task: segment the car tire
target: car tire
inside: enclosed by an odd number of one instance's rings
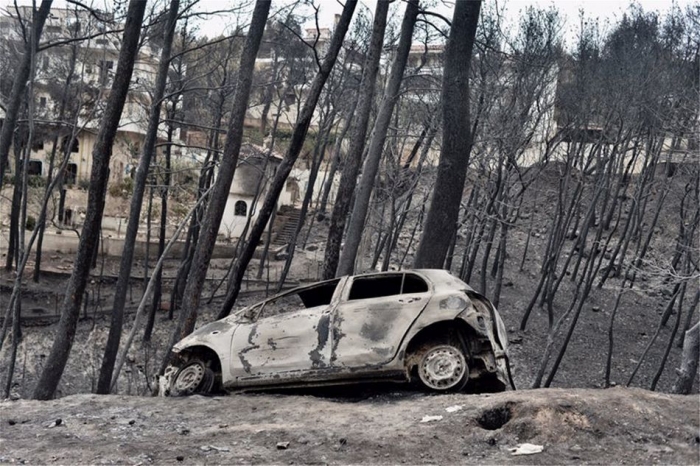
[[[212,370],[201,359],[191,359],[178,370],[172,380],[170,391],[170,396],[187,396],[195,394],[209,394],[214,386],[215,376]]]
[[[465,355],[460,347],[452,344],[431,344],[425,346],[420,356],[417,368],[419,379],[423,387],[431,391],[440,392],[451,392],[463,390],[467,383],[469,378],[469,369]]]

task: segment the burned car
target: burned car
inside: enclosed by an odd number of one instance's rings
[[[487,299],[444,270],[413,270],[342,277],[297,288],[273,297],[200,328],[174,346],[170,364],[161,380],[161,395],[179,396],[223,390],[310,386],[377,381],[415,381],[432,391],[458,391],[468,386],[477,391],[500,391],[512,384],[508,363],[506,330],[499,313]]]

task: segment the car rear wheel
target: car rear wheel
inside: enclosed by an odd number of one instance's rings
[[[188,396],[194,394],[209,394],[214,386],[215,376],[212,370],[202,361],[198,359],[193,359],[180,368],[173,379],[170,392],[172,396]]]
[[[429,345],[423,353],[418,364],[418,375],[423,385],[429,390],[442,392],[449,391],[458,391],[464,388],[468,380],[469,372],[467,363],[463,351],[457,346],[449,344]]]

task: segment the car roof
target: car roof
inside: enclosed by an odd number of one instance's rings
[[[444,290],[465,289],[470,291],[474,291],[471,287],[457,277],[453,275],[448,271],[443,269],[418,269],[414,270],[427,277],[434,284],[436,291]]]
[[[465,289],[473,291],[468,285],[444,269],[403,269],[405,270],[382,271],[375,271],[354,275],[338,277],[322,281],[305,283],[283,292],[263,300],[268,301],[280,296],[297,292],[304,289],[343,279],[347,277],[352,278],[368,277],[407,273],[415,273],[430,281],[433,286],[435,291],[446,291],[458,289]]]
[[[445,291],[457,289],[466,289],[470,291],[474,290],[456,276],[452,275],[449,271],[442,269],[405,269],[403,270],[399,270],[379,272],[371,272],[350,276],[351,278],[371,276],[379,276],[387,274],[415,273],[429,280],[433,284],[435,291]]]

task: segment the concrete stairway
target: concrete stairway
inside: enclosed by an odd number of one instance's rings
[[[274,247],[287,245],[291,240],[298,223],[300,216],[300,210],[289,206],[283,206],[278,212],[273,227],[272,238],[272,242],[271,246]]]

